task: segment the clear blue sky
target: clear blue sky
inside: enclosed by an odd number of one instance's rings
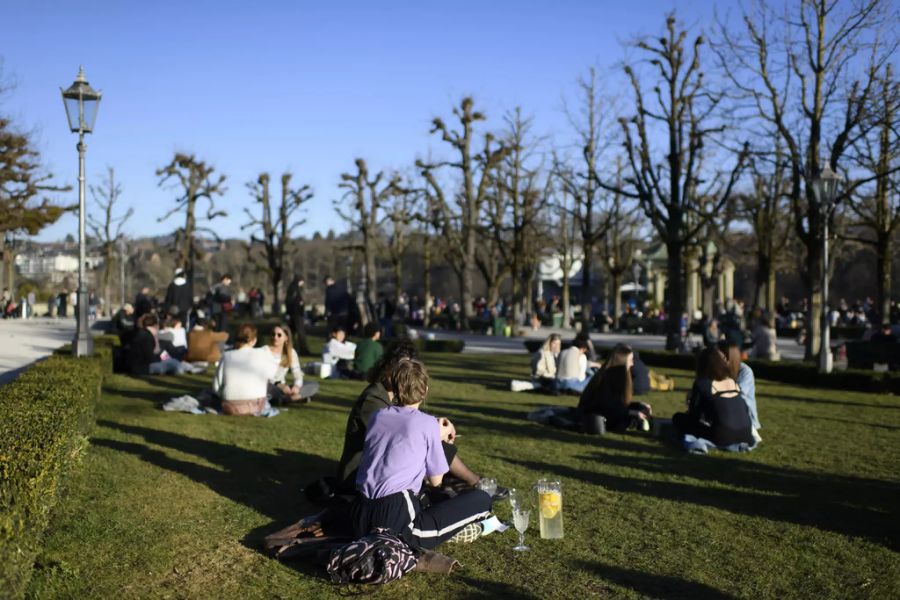
[[[316,193],[300,235],[347,228],[331,210],[341,172],[352,169],[355,156],[367,158],[371,168],[405,168],[431,148],[442,153],[441,143],[427,134],[432,116],[447,115],[463,94],[472,94],[488,115],[488,125],[500,128],[502,112],[518,105],[535,117],[536,131],[563,145],[569,136],[560,98],[572,92],[575,79],[593,64],[606,71],[625,56],[621,44],[637,34],[654,34],[662,30],[664,14],[675,6],[687,24],[710,24],[713,2],[690,0],[431,2],[261,2],[203,1],[177,2],[5,2],[0,50],[5,77],[18,85],[0,104],[1,111],[32,132],[46,164],[61,182],[77,182],[76,136],[68,131],[58,88],[68,86],[83,63],[89,82],[104,93],[94,134],[88,138],[87,182],[98,184],[106,166],[114,166],[124,191],[123,202],[136,208],[128,229],[131,236],[171,232],[181,219],[157,222],[172,204],[173,193],[158,187],[154,170],[168,162],[176,150],[195,153],[228,176],[228,193],[217,202],[230,213],[215,226],[222,236],[242,236],[243,207],[251,205],[245,184],[266,169],[275,176],[289,168],[297,181],[311,184]],[[50,241],[78,231],[74,214],[45,230],[38,238]]]

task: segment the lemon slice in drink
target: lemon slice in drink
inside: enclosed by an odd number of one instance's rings
[[[561,508],[561,495],[557,492],[546,492],[539,495],[539,507],[542,517],[546,519],[551,519],[556,516]]]

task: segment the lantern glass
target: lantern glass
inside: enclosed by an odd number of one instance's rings
[[[79,133],[91,133],[93,130],[101,97],[101,93],[91,88],[84,76],[83,68],[75,81],[68,89],[62,91],[63,98],[70,130]]]

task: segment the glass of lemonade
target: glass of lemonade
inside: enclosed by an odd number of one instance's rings
[[[515,508],[513,511],[513,524],[519,535],[519,544],[513,548],[516,551],[526,551],[530,549],[524,544],[524,534],[528,527],[530,512],[529,510],[523,510],[519,508]]]
[[[562,499],[561,483],[558,481],[539,479],[534,488],[539,515],[539,523],[541,538],[546,539],[558,539],[563,538]]]

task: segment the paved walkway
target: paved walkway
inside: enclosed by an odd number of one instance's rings
[[[436,339],[460,339],[466,342],[464,353],[494,353],[517,354],[526,352],[523,342],[527,339],[544,339],[552,333],[558,333],[565,339],[574,337],[574,331],[543,327],[537,331],[528,331],[525,336],[508,338],[451,332],[437,331],[433,332]],[[591,337],[595,344],[605,348],[620,343],[627,343],[637,350],[661,350],[665,348],[665,336],[658,335],[603,333],[592,333]],[[776,344],[784,360],[803,360],[804,348],[791,339],[779,339]],[[701,336],[692,335],[692,341],[698,344],[702,343]],[[420,330],[420,335],[427,335]]]
[[[0,320],[0,386],[16,378],[22,370],[32,363],[45,357],[61,346],[72,341],[75,331],[75,318],[57,319],[35,318],[26,320],[12,319]]]

